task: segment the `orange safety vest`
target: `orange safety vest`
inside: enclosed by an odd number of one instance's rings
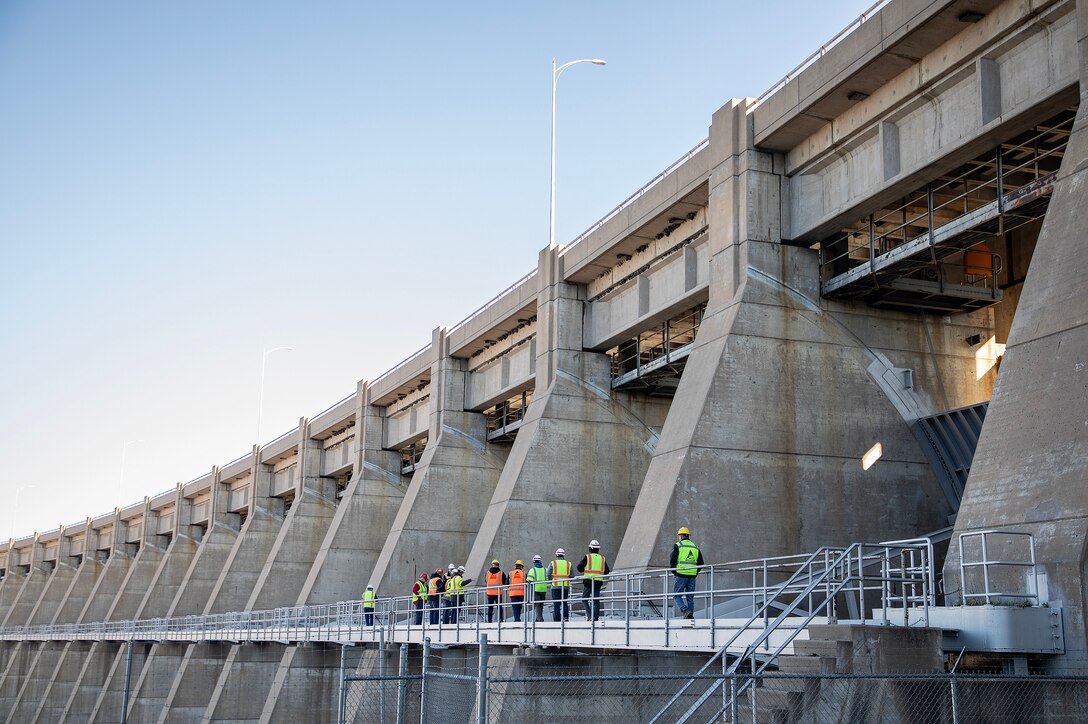
[[[496,572],[488,572],[486,579],[487,585],[486,594],[492,596],[501,596],[502,574],[501,570]]]
[[[554,583],[554,587],[568,587],[571,570],[571,562],[565,559],[555,559],[551,564]]]
[[[583,571],[583,575],[587,578],[596,579],[602,578],[604,574],[605,564],[605,560],[604,556],[598,553],[587,553],[588,562]]]
[[[438,595],[438,577],[432,577],[429,579],[428,590],[428,595],[434,596]]]
[[[522,569],[515,568],[510,574],[511,589],[509,594],[511,598],[524,598],[524,585],[526,578],[526,572]]]

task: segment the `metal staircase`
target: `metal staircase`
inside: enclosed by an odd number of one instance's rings
[[[945,495],[954,513],[958,510],[988,408],[989,401],[952,410],[918,420],[912,425],[912,429],[933,469]]]

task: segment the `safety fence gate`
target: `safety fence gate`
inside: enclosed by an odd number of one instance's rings
[[[479,712],[486,713],[488,645],[486,636],[481,636],[478,649],[459,648],[457,657],[442,657],[443,649],[433,649],[429,638],[424,641],[420,673],[409,673],[407,643],[400,645],[399,665],[395,674],[386,673],[385,645],[379,647],[375,661],[365,661],[371,672],[368,676],[356,674],[346,668],[346,645],[341,650],[341,683],[339,691],[338,724],[356,723],[455,722],[487,721]]]

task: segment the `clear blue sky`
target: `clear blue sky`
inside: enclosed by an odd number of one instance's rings
[[[110,511],[118,499],[122,441],[144,439],[129,448],[122,496],[126,504],[193,478],[248,451],[256,434],[261,347],[293,346],[269,358],[263,438],[270,439],[352,392],[357,380],[376,376],[533,267],[547,237],[550,58],[602,57],[609,65],[572,67],[560,80],[557,240],[568,241],[705,136],[712,112],[732,98],[759,94],[862,11],[870,0],[826,3],[773,0],[766,2],[429,3],[9,0],[0,4],[0,307],[3,323],[0,459],[0,537],[28,534]],[[15,491],[22,485],[17,521],[13,524]]]

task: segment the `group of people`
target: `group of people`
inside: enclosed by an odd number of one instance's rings
[[[600,542],[594,539],[587,545],[587,552],[576,565],[567,559],[564,548],[555,549],[555,558],[545,566],[541,555],[533,555],[531,566],[526,568],[523,560],[517,560],[509,572],[503,571],[499,559],[493,559],[484,579],[488,623],[504,621],[503,596],[507,595],[514,621],[521,622],[527,603],[532,603],[535,621],[544,621],[544,606],[550,596],[552,607],[552,620],[556,622],[570,620],[570,589],[576,574],[582,577],[583,589],[581,598],[587,620],[599,620],[601,611],[601,592],[611,568],[606,558],[600,551]],[[415,625],[422,625],[425,604],[430,625],[456,624],[465,599],[465,587],[473,582],[464,576],[466,568],[450,563],[445,570],[439,568],[430,574],[423,573],[413,584],[411,596]],[[683,618],[693,618],[695,581],[700,568],[704,563],[701,551],[690,539],[690,529],[681,526],[677,534],[678,540],[671,553],[670,562],[674,577],[674,600]],[[373,586],[368,586],[362,602],[368,625],[372,623],[374,600]]]

